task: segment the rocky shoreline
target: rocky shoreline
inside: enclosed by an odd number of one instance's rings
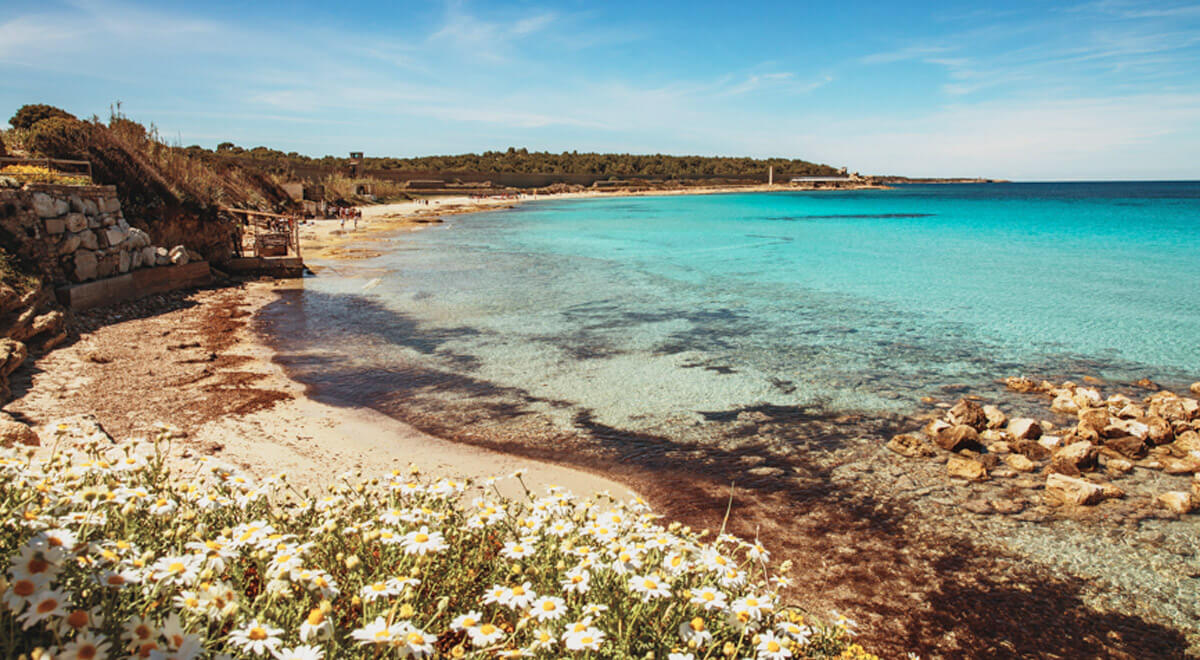
[[[963,505],[979,513],[1019,514],[1032,507],[1047,509],[1058,515],[1080,517],[1079,508],[1108,504],[1133,519],[1161,515],[1187,515],[1200,509],[1200,401],[1161,388],[1147,379],[1132,385],[1151,392],[1140,398],[1117,392],[1105,397],[1098,382],[1085,387],[1069,381],[1058,384],[1012,376],[1003,382],[1009,390],[1048,400],[1048,410],[1066,423],[1023,417],[1009,418],[1001,409],[968,395],[946,410],[927,415],[921,432],[893,435],[886,448],[908,458],[944,461],[949,478],[971,482],[997,482],[996,490]],[[1200,393],[1200,383],[1191,385],[1191,394]]]

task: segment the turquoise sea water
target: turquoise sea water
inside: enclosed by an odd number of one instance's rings
[[[406,351],[438,368],[461,370],[480,380],[581,404],[615,424],[690,411],[820,402],[837,409],[905,411],[918,397],[950,384],[972,385],[1019,373],[1132,380],[1145,376],[1183,383],[1200,376],[1200,183],[924,185],[877,191],[654,197],[535,202],[506,211],[448,218],[447,224],[395,239],[382,257],[358,265],[384,269],[373,285],[319,278],[309,281],[311,311],[333,317],[339,303],[320,294],[353,293],[399,314],[438,345],[428,352],[376,343],[354,358],[376,366],[391,351]]]
[[[892,617],[893,594],[924,589],[931,639],[976,635],[983,620],[1031,657],[1105,618],[1074,613],[1068,636],[1028,626],[1029,613],[1083,612],[1072,591],[1035,578],[1025,588],[982,595],[964,619],[960,599],[939,592],[975,594],[979,576],[1002,572],[990,560],[1012,556],[1083,586],[1086,606],[1125,612],[1190,631],[1200,649],[1200,611],[1191,574],[1200,575],[1197,517],[1158,521],[1151,500],[1155,493],[1188,488],[1187,479],[1144,470],[1120,482],[1132,495],[1084,522],[1060,520],[1038,501],[1039,476],[1017,490],[1018,477],[967,485],[950,483],[941,462],[903,459],[882,448],[893,432],[915,428],[909,413],[931,411],[918,402],[927,394],[948,405],[965,391],[1047,419],[1046,401],[1005,393],[995,379],[1016,375],[1104,379],[1106,394],[1144,376],[1179,389],[1200,378],[1200,183],[917,185],[886,191],[751,194],[540,201],[497,212],[447,217],[444,224],[370,243],[378,258],[313,264],[327,269],[267,308],[260,317],[286,369],[322,401],[375,408],[447,437],[626,475],[673,515],[710,507],[719,521],[726,499],[698,497],[688,480],[737,485],[740,514],[774,528],[806,569],[801,589],[813,594],[867,572],[870,585],[840,604],[869,618],[869,628],[903,636],[908,619]],[[966,501],[1029,498],[1023,515],[977,517],[963,508]],[[958,531],[989,550],[966,550],[950,564],[927,561]],[[844,530],[858,551],[853,562],[827,561],[828,536]],[[1102,653],[1062,642],[1062,657],[1093,657]],[[1008,579],[1031,581],[1020,562]]]

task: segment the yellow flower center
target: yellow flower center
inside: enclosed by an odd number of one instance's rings
[[[185,565],[181,562],[174,562],[169,565],[168,570],[171,573],[182,573],[186,569]]]
[[[583,636],[580,641],[584,645],[588,645],[594,643],[594,641],[593,637],[589,636]]]
[[[373,591],[377,592],[386,591],[386,583],[375,583],[371,585]]]
[[[313,608],[307,616],[307,623],[313,626],[320,625],[324,620],[324,613],[318,608]]]
[[[746,601],[747,605],[751,607],[758,607],[759,604],[757,600],[753,598],[748,598]]]
[[[494,633],[496,629],[491,623],[482,625],[480,628],[480,632],[484,635],[490,635]]]
[[[542,609],[547,612],[555,611],[556,607],[554,601],[545,601],[542,605]]]
[[[78,648],[76,652],[76,658],[87,659],[96,658],[98,649],[94,646],[89,644]]]
[[[146,639],[150,637],[152,633],[151,629],[143,624],[138,626],[134,630],[134,634],[136,638],[141,639]]]
[[[413,539],[418,543],[425,543],[429,541],[429,536],[423,533],[417,533]]]
[[[72,627],[77,629],[85,626],[88,622],[88,613],[84,610],[75,610],[66,619],[67,623]]]
[[[377,640],[387,639],[390,635],[389,631],[386,629],[378,631],[374,634],[374,638]]]
[[[649,589],[654,589],[657,587],[657,583],[650,579],[646,579],[643,584],[644,588]]]
[[[513,596],[517,596],[524,595],[525,593],[523,586],[517,586],[512,589]]]
[[[49,563],[42,559],[35,557],[28,562],[27,567],[29,573],[35,574],[39,574],[47,571],[49,567]]]
[[[60,605],[56,600],[51,598],[43,601],[38,604],[37,609],[38,613],[44,614],[54,610]]]
[[[261,641],[268,638],[267,632],[262,627],[253,627],[249,632],[247,636],[249,640],[257,641]]]
[[[478,623],[475,619],[469,617],[464,619],[462,623],[464,627],[468,628],[473,627]]]
[[[689,625],[693,631],[700,632],[705,630],[705,624],[702,618],[698,617],[692,619]]]
[[[767,646],[767,650],[772,653],[777,652],[781,650],[781,646],[776,642],[772,640],[768,642]]]
[[[13,590],[18,596],[27,597],[36,592],[36,586],[34,582],[29,580],[18,580],[13,586]]]

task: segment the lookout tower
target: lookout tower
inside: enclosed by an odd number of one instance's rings
[[[350,175],[354,177],[358,176],[360,166],[363,159],[363,152],[350,152],[349,157],[350,159],[348,164],[350,171]]]

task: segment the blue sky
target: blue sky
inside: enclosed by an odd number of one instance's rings
[[[110,103],[120,100],[129,117],[155,123],[170,140],[211,147],[225,140],[317,155],[362,150],[371,155],[421,155],[522,147],[531,149],[799,157],[868,172],[923,176],[974,175],[1020,179],[1200,179],[1200,3],[1107,1],[1073,3],[867,2],[859,3],[537,2],[171,2],[0,0],[0,113],[8,115],[24,102],[50,102],[78,114],[107,116]]]

